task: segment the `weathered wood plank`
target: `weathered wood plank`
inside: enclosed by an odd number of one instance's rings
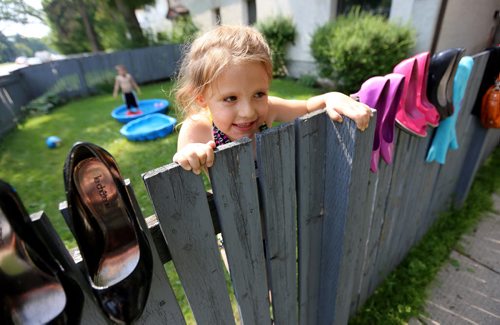
[[[104,314],[98,304],[94,296],[87,280],[74,261],[66,247],[53,227],[49,219],[43,211],[41,211],[30,215],[34,231],[35,231],[45,246],[44,249],[48,250],[54,256],[64,269],[66,275],[76,283],[81,288],[83,296],[83,302],[81,320],[81,324],[107,324],[111,323],[109,319]]]
[[[209,170],[214,196],[215,203],[221,227],[224,244],[236,298],[240,308],[241,320],[246,324],[271,324],[266,271],[259,204],[251,140],[245,139],[222,146],[215,153],[216,164]]]
[[[462,150],[466,150],[467,153],[460,172],[460,178],[455,188],[456,198],[455,202],[457,207],[461,207],[465,201],[471,186],[474,177],[477,171],[482,149],[482,145],[486,136],[486,130],[481,126],[477,117],[475,116],[470,116],[469,122],[463,130],[467,131],[470,140],[468,148],[462,148]],[[480,85],[489,56],[489,52],[482,52],[474,56],[474,70],[470,77],[470,86],[464,99],[464,103],[463,104],[467,111],[471,111],[475,102]]]
[[[153,237],[149,231],[145,220],[143,216],[129,179],[125,179],[125,184],[135,213],[139,222],[139,224],[149,243],[153,259],[152,272],[153,272],[150,290],[147,302],[142,315],[137,321],[137,323],[148,324],[157,324],[161,323],[172,324],[185,324],[184,317],[175,296],[169,281],[166,275],[165,269],[154,244]]]
[[[408,148],[411,136],[407,133],[397,129],[397,142],[395,145],[395,150],[391,181],[387,194],[387,200],[383,207],[383,211],[384,219],[381,231],[378,251],[375,266],[375,279],[371,282],[372,286],[369,291],[371,292],[378,286],[391,270],[390,266],[392,245],[396,237],[395,230],[397,228],[405,191],[406,176],[406,169],[409,164],[409,159]]]
[[[153,214],[145,219],[148,227],[153,239],[156,249],[163,264],[171,261],[171,255],[162,233],[159,224],[157,217]],[[214,226],[214,230],[215,234],[220,233],[220,228],[216,209],[212,192],[207,192],[207,198],[211,216],[212,222]]]
[[[296,166],[297,188],[297,207],[298,241],[299,301],[299,323],[302,325],[315,324],[317,320],[317,307],[319,303],[321,243],[322,228],[324,213],[324,180],[325,174],[326,112],[316,112],[315,114],[307,115],[296,120],[295,124],[296,134]]]
[[[210,216],[210,212],[201,178],[190,172],[185,171],[175,163],[150,171],[142,176],[150,196],[163,233],[172,254],[173,261],[184,288],[195,318],[199,324],[235,324],[223,272],[221,258],[218,249]]]
[[[365,217],[363,213],[363,201],[368,180],[370,158],[374,133],[375,123],[371,123],[369,128],[363,133],[357,131],[355,123],[351,120],[346,118],[343,123],[339,124],[329,120],[326,124],[327,139],[326,144],[325,202],[325,215],[323,224],[321,270],[321,285],[318,324],[345,324],[348,320],[354,283],[353,272],[358,257],[363,254],[358,250],[363,240],[356,231],[357,227]]]
[[[261,197],[262,211],[264,216],[266,248],[271,288],[274,322],[276,324],[297,324],[298,317],[296,271],[296,199],[295,176],[295,137],[293,124],[285,124],[256,135],[257,148],[258,182]]]
[[[378,252],[382,243],[381,233],[385,220],[385,208],[389,198],[388,194],[392,178],[392,171],[393,165],[387,165],[384,163],[380,165],[378,173],[371,175],[369,180],[370,186],[374,187],[372,200],[371,225],[368,239],[363,268],[363,276],[361,280],[358,302],[358,308],[364,304],[366,300],[372,293],[375,287],[373,283],[377,277],[378,270],[375,268]],[[399,135],[396,132],[395,136]],[[397,142],[397,138],[394,140]]]

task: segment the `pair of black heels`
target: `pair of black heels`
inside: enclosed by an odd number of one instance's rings
[[[102,148],[90,143],[76,143],[71,150],[64,165],[64,179],[67,201],[67,221],[80,249],[88,282],[101,308],[111,321],[122,324],[129,324],[141,316],[149,294],[152,275],[152,255],[148,241],[139,223],[129,195],[116,163],[112,156]],[[4,236],[0,242],[0,276],[8,272],[8,266],[2,267],[2,251],[7,251],[16,256],[19,261],[31,265],[31,274],[40,274],[40,282],[53,289],[60,302],[56,306],[62,306],[42,320],[41,323],[46,323],[48,319],[58,320],[63,314],[68,301],[73,301],[73,296],[67,294],[62,298],[65,291],[64,283],[56,276],[49,277],[54,273],[41,262],[34,263],[33,255],[23,253],[26,247],[40,247],[36,243],[30,244],[27,238],[32,236],[20,236],[31,228],[26,220],[15,232],[19,235],[21,246],[14,246],[5,243]],[[15,218],[30,219],[23,207],[22,212],[9,210],[0,215],[0,220],[8,220],[10,225],[16,223]],[[7,206],[22,206],[18,197],[10,201],[1,196],[0,201]],[[31,296],[42,305],[47,304],[40,296]],[[14,315],[12,307],[6,307],[2,315],[8,315],[7,311]],[[16,287],[22,291],[26,285],[29,292],[29,282]],[[14,190],[1,190],[13,197]],[[48,255],[38,260],[52,259]],[[0,279],[3,293],[4,279]],[[67,323],[79,323],[73,319]],[[28,303],[23,305],[27,308],[31,308]],[[2,237],[4,231],[2,223]],[[4,215],[9,217],[1,219]]]
[[[436,108],[440,116],[440,121],[452,115],[454,111],[453,100],[453,91],[454,77],[460,60],[465,53],[465,49],[461,48],[451,48],[434,54],[431,59],[429,67],[427,85],[427,96],[430,101]]]

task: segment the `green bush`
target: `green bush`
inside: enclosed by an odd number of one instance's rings
[[[258,22],[256,26],[258,30],[262,33],[269,45],[271,50],[273,65],[273,75],[276,77],[283,77],[289,74],[286,67],[286,56],[287,48],[290,44],[294,44],[297,33],[296,28],[291,18],[279,16],[278,17],[269,19],[261,22]]]
[[[336,20],[319,27],[314,33],[311,44],[311,52],[317,63],[320,76],[332,79],[341,91],[348,92],[356,92],[366,79],[376,75],[384,75],[391,72],[394,66],[408,56],[415,43],[415,33],[411,28],[392,23],[382,16],[374,15],[366,12],[362,12],[356,8],[344,16],[339,16]]]
[[[187,43],[193,40],[199,32],[199,28],[193,23],[191,16],[181,16],[177,18],[173,23],[173,28],[169,31],[157,33],[157,38],[159,43]]]
[[[66,103],[66,99],[56,94],[51,93],[51,94],[48,93],[37,98],[37,99],[33,100],[26,105],[22,107],[22,111],[26,114],[31,115],[41,115],[50,113],[53,109]]]

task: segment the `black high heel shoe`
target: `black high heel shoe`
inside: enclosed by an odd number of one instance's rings
[[[72,148],[66,160],[64,168],[64,178],[70,223],[70,227],[78,243],[89,278],[90,285],[102,308],[111,320],[120,323],[130,323],[141,316],[149,293],[152,273],[152,257],[148,241],[139,225],[117,165],[112,156],[105,150],[91,143],[77,143]]]
[[[61,267],[45,246],[31,226],[31,221],[28,214],[15,190],[7,183],[0,180],[0,297],[1,313],[0,320],[2,324],[68,324],[78,324],[80,319],[83,300],[83,295],[77,285],[69,278],[65,276]]]
[[[440,120],[442,120],[452,115],[454,111],[452,96],[453,96],[453,86],[454,76],[459,62],[465,51],[463,48],[452,48],[440,52],[433,55],[429,66],[427,86],[427,97],[439,112]]]

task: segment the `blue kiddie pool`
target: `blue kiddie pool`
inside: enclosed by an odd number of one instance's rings
[[[135,112],[127,112],[126,105],[122,105],[116,108],[112,111],[111,116],[117,120],[122,123],[127,123],[138,118],[151,114],[158,113],[166,113],[167,109],[169,105],[169,101],[164,99],[150,99],[146,100],[138,100],[139,107],[139,111]]]
[[[174,127],[176,123],[176,119],[172,117],[159,113],[154,113],[141,117],[130,122],[125,125],[120,129],[120,133],[125,136],[128,140],[135,141],[142,141],[153,140],[159,138],[164,137],[173,132]]]

